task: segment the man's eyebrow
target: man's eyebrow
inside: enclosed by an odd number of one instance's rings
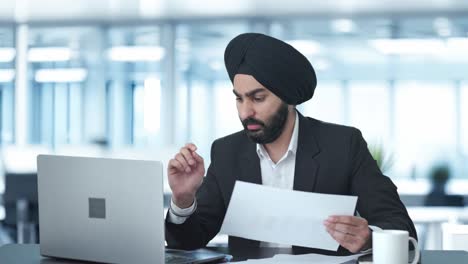
[[[259,88],[255,89],[247,93],[246,94],[247,97],[251,97],[260,92],[262,92],[266,90],[265,88]]]
[[[266,90],[265,88],[259,88],[255,89],[245,94],[246,97],[251,97],[255,95],[257,93],[262,92]],[[234,92],[235,96],[239,97],[242,96],[233,89],[233,94]]]

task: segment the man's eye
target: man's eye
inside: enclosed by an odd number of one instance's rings
[[[259,102],[265,101],[263,100],[266,98],[263,97],[254,97],[254,101]]]
[[[239,97],[236,97],[236,101],[240,101],[239,102],[243,100]]]

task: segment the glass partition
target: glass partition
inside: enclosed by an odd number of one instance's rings
[[[4,27],[0,26],[0,145],[5,144],[9,144],[14,142],[14,98],[15,68],[15,63],[16,51],[14,45],[14,27]]]

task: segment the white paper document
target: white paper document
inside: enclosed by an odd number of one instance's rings
[[[304,264],[353,264],[357,263],[357,259],[364,254],[359,254],[348,256],[329,256],[317,254],[293,255],[288,255],[281,254],[273,256],[273,258],[249,260],[237,263],[248,264],[291,264],[295,263]]]
[[[235,185],[220,233],[240,237],[267,242],[337,251],[339,245],[327,232],[323,222],[331,215],[354,215],[357,200],[357,196],[332,195],[279,189],[261,185],[237,181]]]

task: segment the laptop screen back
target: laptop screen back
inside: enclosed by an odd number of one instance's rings
[[[42,255],[47,256],[103,262],[122,263],[164,263],[163,173],[161,163],[156,161],[149,161],[41,155],[38,158],[38,184],[40,239],[40,249]]]

